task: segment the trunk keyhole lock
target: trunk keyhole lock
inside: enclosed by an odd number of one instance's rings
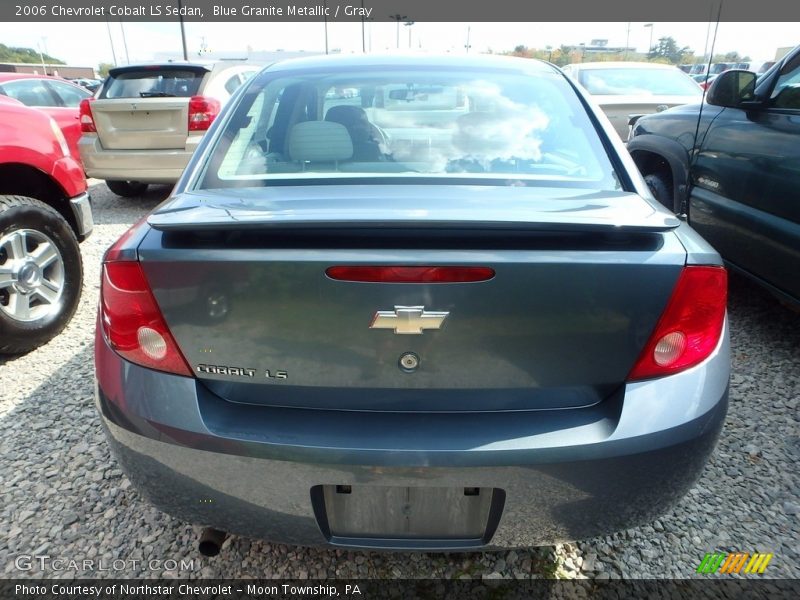
[[[399,366],[401,370],[407,373],[411,373],[417,370],[419,366],[420,362],[419,356],[412,352],[407,352],[400,356],[399,362]]]

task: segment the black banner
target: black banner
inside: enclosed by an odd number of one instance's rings
[[[800,21],[800,2],[783,0],[674,0],[667,2],[645,2],[641,0],[613,0],[569,2],[556,2],[548,0],[500,0],[463,2],[459,0],[353,0],[349,2],[336,0],[14,0],[3,0],[0,4],[0,21],[174,21],[182,17],[187,22],[212,21],[247,22],[280,21],[386,21],[406,19],[409,14],[418,22],[470,22],[627,21],[706,22],[716,19],[721,4],[721,20],[735,22],[769,21],[784,22]]]
[[[581,598],[608,599],[646,598],[650,600],[674,600],[678,598],[705,599],[769,598],[775,600],[800,598],[800,583],[796,580],[728,579],[716,578],[677,580],[393,580],[388,581],[366,580],[316,581],[302,580],[131,580],[0,580],[0,598],[11,600],[167,600],[182,598],[188,600],[239,600],[344,598],[358,600],[368,600],[388,598],[407,599],[440,599],[501,598],[510,600],[528,598],[556,598],[568,600]]]

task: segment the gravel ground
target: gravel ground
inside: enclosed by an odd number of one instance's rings
[[[93,369],[92,346],[101,254],[126,228],[165,197],[169,189],[152,189],[141,199],[119,199],[97,182],[92,188],[97,229],[83,246],[85,282],[80,308],[68,328],[51,343],[25,356],[0,360],[0,490],[0,576],[105,577],[254,577],[328,578],[361,577],[466,578],[588,577],[592,578],[691,577],[704,554],[710,551],[774,552],[767,572],[771,577],[800,578],[800,428],[797,421],[800,392],[800,317],[745,280],[732,277],[730,315],[734,362],[729,415],[719,445],[700,482],[674,510],[652,524],[581,543],[510,552],[470,554],[371,553],[299,548],[240,538],[229,538],[220,557],[204,558],[196,552],[197,529],[157,512],[139,497],[110,456],[93,405]],[[95,562],[84,570],[34,561],[30,570],[19,570],[29,555]],[[141,565],[151,560],[161,561],[146,570]]]

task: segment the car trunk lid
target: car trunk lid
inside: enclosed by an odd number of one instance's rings
[[[663,310],[685,260],[685,251],[671,231],[679,222],[633,194],[569,189],[477,186],[386,186],[316,186],[184,194],[148,218],[153,229],[139,247],[140,260],[165,320],[200,383],[229,401],[293,407],[399,411],[482,411],[569,408],[595,404],[620,388]],[[428,283],[360,282],[335,279],[325,274],[332,266],[478,266],[495,272],[493,277],[472,283]],[[424,314],[447,313],[440,327],[413,334],[396,333],[390,328],[371,328],[378,312],[399,316],[405,306]],[[410,369],[403,359],[411,354],[419,363]]]

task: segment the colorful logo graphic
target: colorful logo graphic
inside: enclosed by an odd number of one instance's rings
[[[735,553],[726,553],[718,552],[716,553],[707,553],[696,570],[697,573],[709,574],[713,573],[728,574],[737,574],[741,573],[750,574],[763,574],[768,564],[772,558],[774,554],[756,553],[751,554],[739,552]]]

